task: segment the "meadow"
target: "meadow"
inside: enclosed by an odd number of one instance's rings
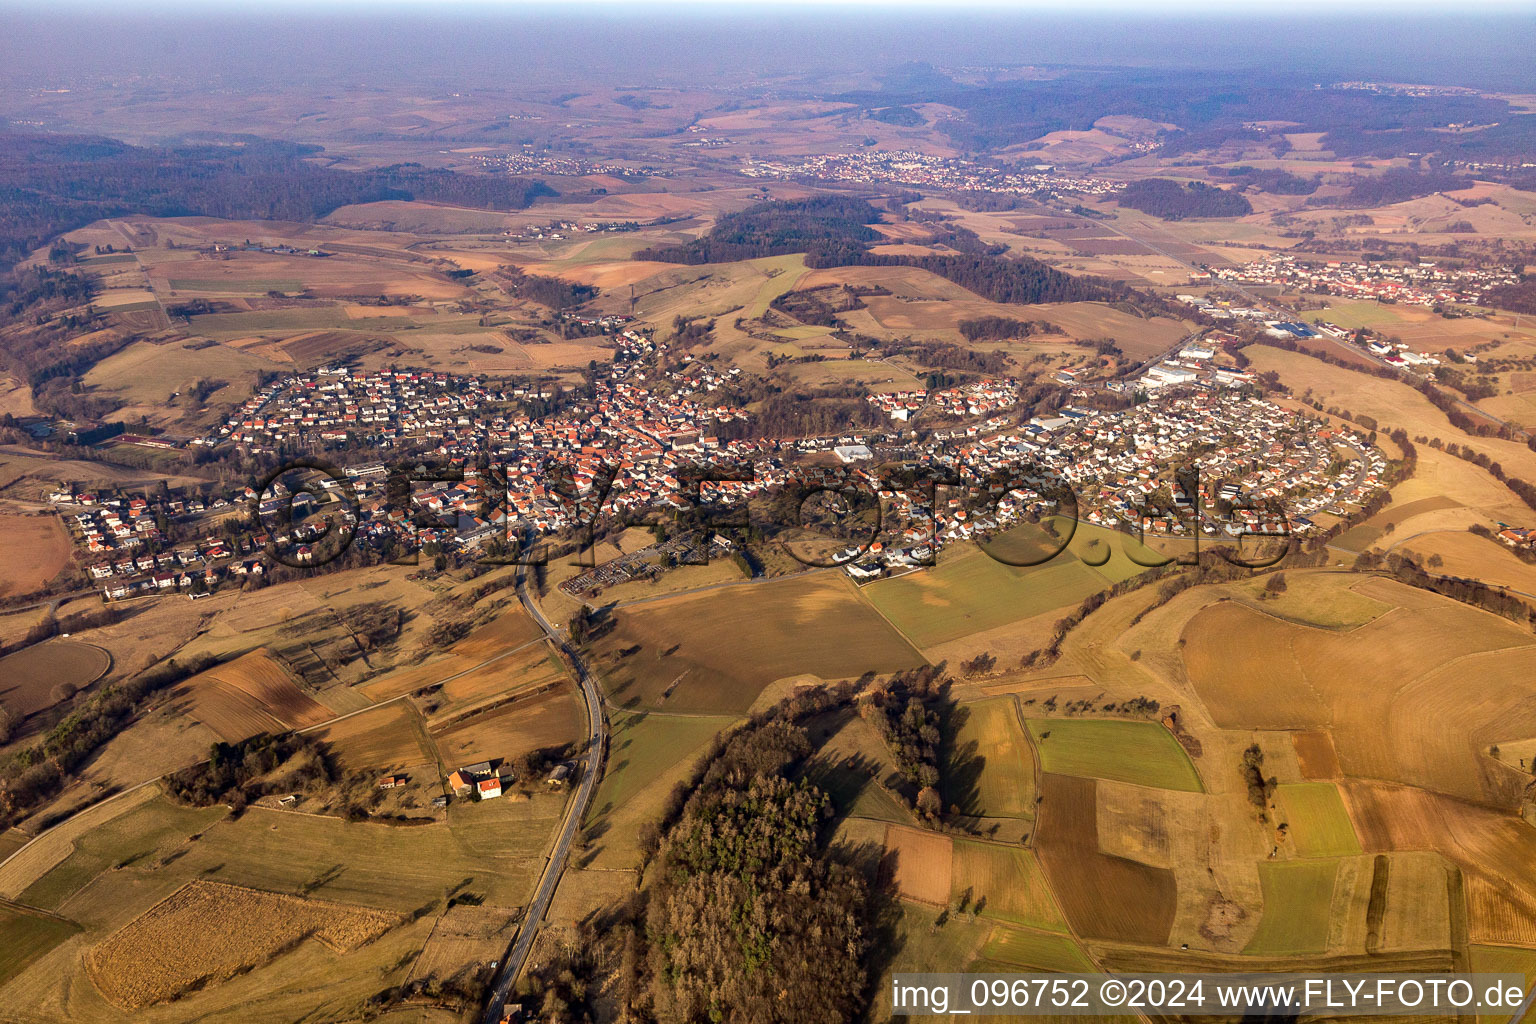
[[[1323,858],[1356,855],[1362,851],[1337,788],[1334,784],[1325,782],[1280,784],[1276,791],[1276,799],[1299,856]]]
[[[1264,908],[1259,927],[1244,952],[1254,955],[1285,955],[1322,953],[1326,951],[1339,861],[1334,859],[1260,863],[1259,870],[1264,896]]]
[[[1000,697],[956,706],[947,725],[944,749],[946,768],[943,780],[944,804],[958,807],[968,829],[1002,839],[1017,840],[1033,821],[1037,790],[1033,758],[1012,697]]]
[[[1085,778],[1098,778],[1164,789],[1191,792],[1203,792],[1200,778],[1188,756],[1168,730],[1157,723],[1114,720],[1035,718],[1027,720],[1028,729],[1038,751],[1044,771]]]
[[[594,846],[593,865],[599,867],[630,867],[640,859],[637,835],[641,826],[657,819],[674,786],[684,779],[713,738],[738,720],[730,716],[677,715],[615,711],[610,713],[611,732],[606,766],[582,827]]]

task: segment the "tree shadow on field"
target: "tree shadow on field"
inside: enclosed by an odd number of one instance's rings
[[[979,748],[975,740],[957,744],[955,740],[973,712],[961,704],[950,707],[945,726],[945,769],[942,783],[946,805],[958,807],[963,815],[979,815],[985,810],[981,808],[978,784],[986,765],[986,758],[978,753]]]

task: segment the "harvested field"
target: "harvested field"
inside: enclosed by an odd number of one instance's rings
[[[1259,869],[1264,898],[1264,909],[1258,929],[1243,952],[1252,955],[1288,955],[1326,952],[1335,884],[1339,864],[1338,860],[1306,860],[1260,863]]]
[[[510,760],[537,749],[578,744],[585,738],[586,714],[579,696],[570,685],[562,685],[528,697],[514,699],[491,710],[471,714],[440,729],[434,727],[432,736],[444,760],[451,764],[465,764],[496,758]]]
[[[1303,776],[1309,780],[1322,779],[1336,779],[1343,775],[1331,735],[1324,730],[1292,733],[1292,741]]]
[[[923,665],[923,659],[880,615],[867,605],[842,574],[815,573],[764,583],[750,583],[626,606],[614,612],[618,625],[597,644],[599,672],[611,698],[622,705],[723,713],[744,713],[770,681],[810,673],[825,679],[855,677],[866,671],[887,672]]]
[[[71,553],[70,537],[57,516],[50,515],[0,515],[0,564],[5,565],[5,572],[0,579],[0,597],[13,597],[34,592],[52,580],[68,566]]]
[[[1330,782],[1280,784],[1277,788],[1276,797],[1282,817],[1301,857],[1333,857],[1357,855],[1362,852],[1337,787]]]
[[[1299,626],[1229,602],[1207,606],[1190,618],[1183,631],[1183,656],[1189,676],[1218,726],[1235,729],[1330,730],[1345,775],[1394,781],[1497,807],[1515,807],[1523,781],[1483,756],[1490,744],[1536,735],[1536,704],[1530,701],[1528,681],[1536,670],[1536,650],[1528,633],[1507,620],[1457,602],[1379,578],[1354,582],[1355,591],[1397,607],[1348,633]]]
[[[1199,776],[1187,754],[1169,731],[1158,723],[1115,720],[1070,719],[1029,719],[1027,724],[1038,751],[1044,771],[1065,775],[1104,779],[1158,788],[1192,792],[1203,792]]]
[[[1472,941],[1495,944],[1536,945],[1536,885],[1528,866],[1536,861],[1536,830],[1518,818],[1414,788],[1350,779],[1343,784],[1344,797],[1366,851],[1434,850],[1461,869],[1466,892],[1468,928]]]
[[[954,845],[949,837],[926,830],[891,824],[886,826],[885,845],[895,887],[902,898],[946,908],[951,898]]]
[[[956,841],[953,846],[952,873],[953,898],[957,904],[965,893],[978,912],[1010,923],[1050,931],[1066,931],[1066,922],[1052,897],[1039,864],[1031,851],[1010,845],[964,841]]]
[[[1442,857],[1432,852],[1404,851],[1388,855],[1389,863],[1386,902],[1378,948],[1384,951],[1451,948],[1452,940],[1451,916],[1448,885],[1454,884],[1448,872],[1448,865]]]
[[[390,770],[432,765],[437,761],[436,750],[427,736],[419,714],[407,701],[394,701],[345,718],[313,732],[315,737],[329,744],[331,753],[342,766],[351,771]]]
[[[288,730],[320,724],[333,716],[331,712],[301,690],[284,667],[264,651],[258,650],[195,676],[176,687],[171,694],[183,713],[208,726],[227,741],[232,742],[263,732]]]
[[[1523,561],[1501,543],[1463,531],[1439,531],[1412,536],[1399,540],[1392,538],[1391,550],[1406,556],[1411,553],[1415,562],[1423,566],[1431,556],[1439,556],[1442,564],[1429,570],[1435,574],[1476,580],[1528,594],[1536,592],[1536,567]]]
[[[508,658],[511,652],[542,637],[542,631],[521,608],[507,608],[499,612],[495,619],[471,632],[444,654],[419,664],[388,673],[362,686],[362,691],[376,701],[410,693],[420,688],[451,681],[460,700],[521,688],[527,680],[522,679],[517,666],[533,666],[545,661],[548,649],[529,647],[526,658]],[[542,675],[548,670],[546,666],[538,672]]]
[[[438,920],[428,940],[413,964],[410,975],[412,979],[434,977],[446,980],[468,966],[497,959],[507,947],[516,928],[518,913],[514,908],[486,905],[457,904],[449,908]]]
[[[1167,941],[1177,909],[1177,886],[1172,871],[1101,853],[1097,833],[1096,784],[1092,779],[1046,773],[1041,779],[1041,801],[1036,834],[1036,851],[1074,932],[1086,938],[1162,946]],[[1105,892],[1115,894],[1113,899],[1104,899]]]
[[[260,966],[306,938],[313,938],[338,954],[346,954],[382,935],[399,919],[377,910],[199,880],[183,887],[86,954],[87,971],[105,998],[122,1009],[133,1010],[173,999],[193,988],[215,983]]]
[[[1291,649],[1290,640],[1299,631],[1294,626],[1249,607],[1229,602],[1207,607],[1192,618],[1183,631],[1185,665],[1191,679],[1218,726],[1225,728],[1276,729],[1307,729],[1325,725],[1329,719],[1325,699],[1309,685]]]
[[[24,649],[0,659],[0,704],[16,721],[58,703],[66,687],[71,691],[84,688],[103,676],[111,667],[112,659],[108,652],[99,647],[74,640],[53,639]]]

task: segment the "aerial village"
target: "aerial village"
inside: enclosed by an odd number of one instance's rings
[[[1253,261],[1232,266],[1207,267],[1193,277],[1198,280],[1239,284],[1280,286],[1288,290],[1411,305],[1476,304],[1489,288],[1518,282],[1520,276],[1510,268],[1442,265],[1434,261],[1398,262],[1381,260],[1365,261],[1330,260],[1319,262],[1307,261],[1290,254],[1274,253]]]
[[[912,151],[874,151],[813,155],[802,159],[745,160],[740,172],[746,177],[782,180],[810,179],[865,184],[894,184],[928,188],[1030,195],[1069,192],[1095,196],[1110,195],[1123,189],[1123,183],[1092,177],[1075,177],[1056,173],[1053,167],[1044,163],[1017,170],[987,165],[960,158],[943,157]]]
[[[616,332],[614,359],[593,381],[590,397],[562,396],[553,384],[502,383],[432,371],[326,368],[273,380],[192,447],[233,447],[278,466],[293,455],[319,455],[338,464],[315,488],[275,476],[260,493],[250,485],[228,494],[122,494],[64,489],[45,495],[73,531],[86,573],[109,600],[170,592],[194,597],[268,571],[272,544],[292,553],[290,564],[308,564],[337,516],[363,541],[471,552],[490,541],[553,535],[604,516],[637,519],[660,510],[736,502],[805,481],[877,489],[889,513],[880,543],[850,549],[840,559],[856,579],[920,569],[946,544],[984,538],[1020,522],[1068,513],[1044,487],[1014,486],[983,510],[892,489],[877,469],[894,463],[970,481],[1041,474],[1072,486],[1080,520],[1110,528],[1177,535],[1306,532],[1319,512],[1345,518],[1380,487],[1384,460],[1369,440],[1255,397],[1248,374],[1216,363],[1214,344],[1191,341],[1160,363],[1129,380],[1080,381],[1070,369],[1057,374],[1071,405],[1027,419],[1018,414],[1019,380],[995,377],[933,391],[915,390],[867,396],[891,421],[889,429],[798,439],[722,438],[720,427],[749,415],[730,398],[740,370],[673,353],[642,330]],[[390,465],[457,468],[411,482],[411,510],[390,503]],[[1197,466],[1208,493],[1187,494],[1169,478],[1173,465]],[[1122,391],[1121,411],[1096,411],[1089,399],[1100,390]],[[719,467],[727,481],[698,482],[699,466]],[[1229,509],[1258,499],[1284,514]],[[555,402],[550,415],[528,415],[529,401]],[[715,553],[731,550],[731,541],[719,537]]]

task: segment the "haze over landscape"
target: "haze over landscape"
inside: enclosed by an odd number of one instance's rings
[[[953,1000],[1089,979],[1500,975],[1509,1002],[1417,1008],[1412,1020],[1521,1020],[1536,973],[1536,24],[1530,4],[1060,4],[336,3],[7,6],[0,41],[0,1021],[754,1024],[954,1019],[921,975],[946,974]],[[1247,998],[1232,1004],[1082,1003],[1071,1016],[1095,1020],[1256,1020]]]

